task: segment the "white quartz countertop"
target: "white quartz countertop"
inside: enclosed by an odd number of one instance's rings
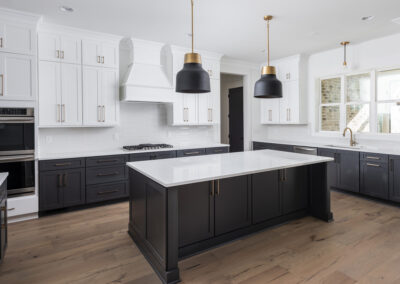
[[[144,175],[165,187],[169,187],[231,177],[251,174],[269,171],[333,161],[333,158],[269,150],[262,150],[258,151],[251,151],[200,156],[137,162],[131,162],[127,163],[128,166]]]
[[[254,140],[254,142],[268,143],[281,144],[298,146],[302,146],[322,148],[335,149],[352,151],[363,152],[374,153],[378,153],[390,155],[400,155],[400,146],[389,148],[385,147],[377,146],[357,145],[352,147],[347,144],[336,143],[308,141],[292,141],[276,139],[265,139],[261,140]]]
[[[40,160],[66,159],[73,158],[89,157],[102,156],[114,155],[127,154],[134,154],[150,152],[172,151],[181,150],[203,148],[225,147],[229,147],[229,144],[222,144],[217,143],[213,144],[209,144],[189,145],[177,146],[173,145],[173,148],[169,148],[146,150],[141,150],[131,151],[125,150],[121,148],[110,149],[101,151],[71,152],[57,153],[42,153],[44,154],[39,153],[38,158]]]
[[[7,171],[6,173],[2,172],[4,173],[0,173],[0,187],[2,185],[8,176],[8,175]]]

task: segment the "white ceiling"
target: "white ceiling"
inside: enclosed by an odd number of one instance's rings
[[[271,23],[271,58],[278,58],[299,53],[309,53],[337,47],[340,41],[347,40],[355,43],[400,32],[400,25],[394,24],[391,19],[400,17],[400,0],[195,0],[195,48],[219,52],[231,57],[257,62],[261,62],[266,55],[262,52],[266,44],[266,25],[262,18],[266,14],[273,14],[275,18]],[[55,23],[104,32],[186,46],[190,46],[190,0],[0,0],[0,6],[42,14],[45,22]],[[71,14],[62,14],[57,10],[60,5],[71,6],[75,11]],[[368,22],[362,21],[360,17],[374,15],[375,19]]]

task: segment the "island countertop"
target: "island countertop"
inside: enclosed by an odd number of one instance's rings
[[[0,186],[2,185],[8,176],[8,173],[6,172],[1,172],[0,175]]]
[[[333,161],[332,158],[269,150],[261,150],[257,151],[250,151],[211,155],[187,157],[170,159],[135,162],[128,162],[126,165],[156,182],[165,187],[170,187],[194,183],[238,176],[302,166]]]

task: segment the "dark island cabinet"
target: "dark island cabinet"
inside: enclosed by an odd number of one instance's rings
[[[389,176],[387,159],[381,159],[387,162],[379,162],[368,160],[360,160],[360,192],[366,195],[383,199],[389,199]]]
[[[72,169],[44,172],[40,173],[40,187],[39,191],[40,197],[40,211],[56,209],[72,206],[80,205],[85,203],[85,183],[84,170],[80,168],[76,169]]]
[[[306,166],[304,167],[289,168],[280,171],[280,176],[282,192],[282,210],[283,214],[287,214],[298,211],[304,209],[308,208],[308,169]]]
[[[282,215],[282,207],[280,202],[281,198],[279,180],[279,171],[271,171],[269,172],[261,173],[252,175],[252,192],[253,196],[252,200],[252,220],[253,224],[259,223]]]
[[[214,181],[210,182],[204,182],[182,186],[181,190],[178,191],[178,204],[179,215],[178,219],[179,229],[179,247],[181,247],[204,240],[214,237]]]
[[[266,150],[264,149],[275,150],[280,151],[293,152],[293,148],[294,149],[292,145],[280,144],[273,143],[257,142],[253,142],[253,150]]]
[[[360,156],[359,152],[353,151],[349,151],[333,149],[318,149],[318,155],[322,156],[331,157],[335,159],[334,161],[328,163],[328,186],[331,187],[354,192],[359,192],[360,190],[359,182],[360,174]]]
[[[7,229],[8,231],[7,222],[8,224],[7,215],[7,181],[5,181],[0,187],[0,263],[4,260],[5,252],[7,248],[8,240],[8,234]]]
[[[400,202],[400,156],[390,156],[389,159],[389,167],[390,165],[389,174],[389,196],[390,200],[398,202]]]
[[[223,146],[225,147],[218,147],[210,148],[206,148],[206,153],[207,155],[211,154],[215,154],[228,153],[229,151],[229,147]]]
[[[196,156],[205,155],[206,153],[206,149],[204,148],[198,148],[200,149],[195,149],[181,150],[177,150],[176,152],[176,156],[179,157],[183,157]]]
[[[240,177],[235,177],[217,180],[215,186],[215,235],[220,235],[247,226],[251,224],[251,195],[250,176],[238,176]]]

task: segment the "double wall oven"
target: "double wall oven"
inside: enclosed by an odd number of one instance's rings
[[[0,172],[8,172],[8,188],[7,192],[9,197],[25,195],[34,193],[35,189],[35,171],[34,148],[34,112],[33,108],[0,108]]]

